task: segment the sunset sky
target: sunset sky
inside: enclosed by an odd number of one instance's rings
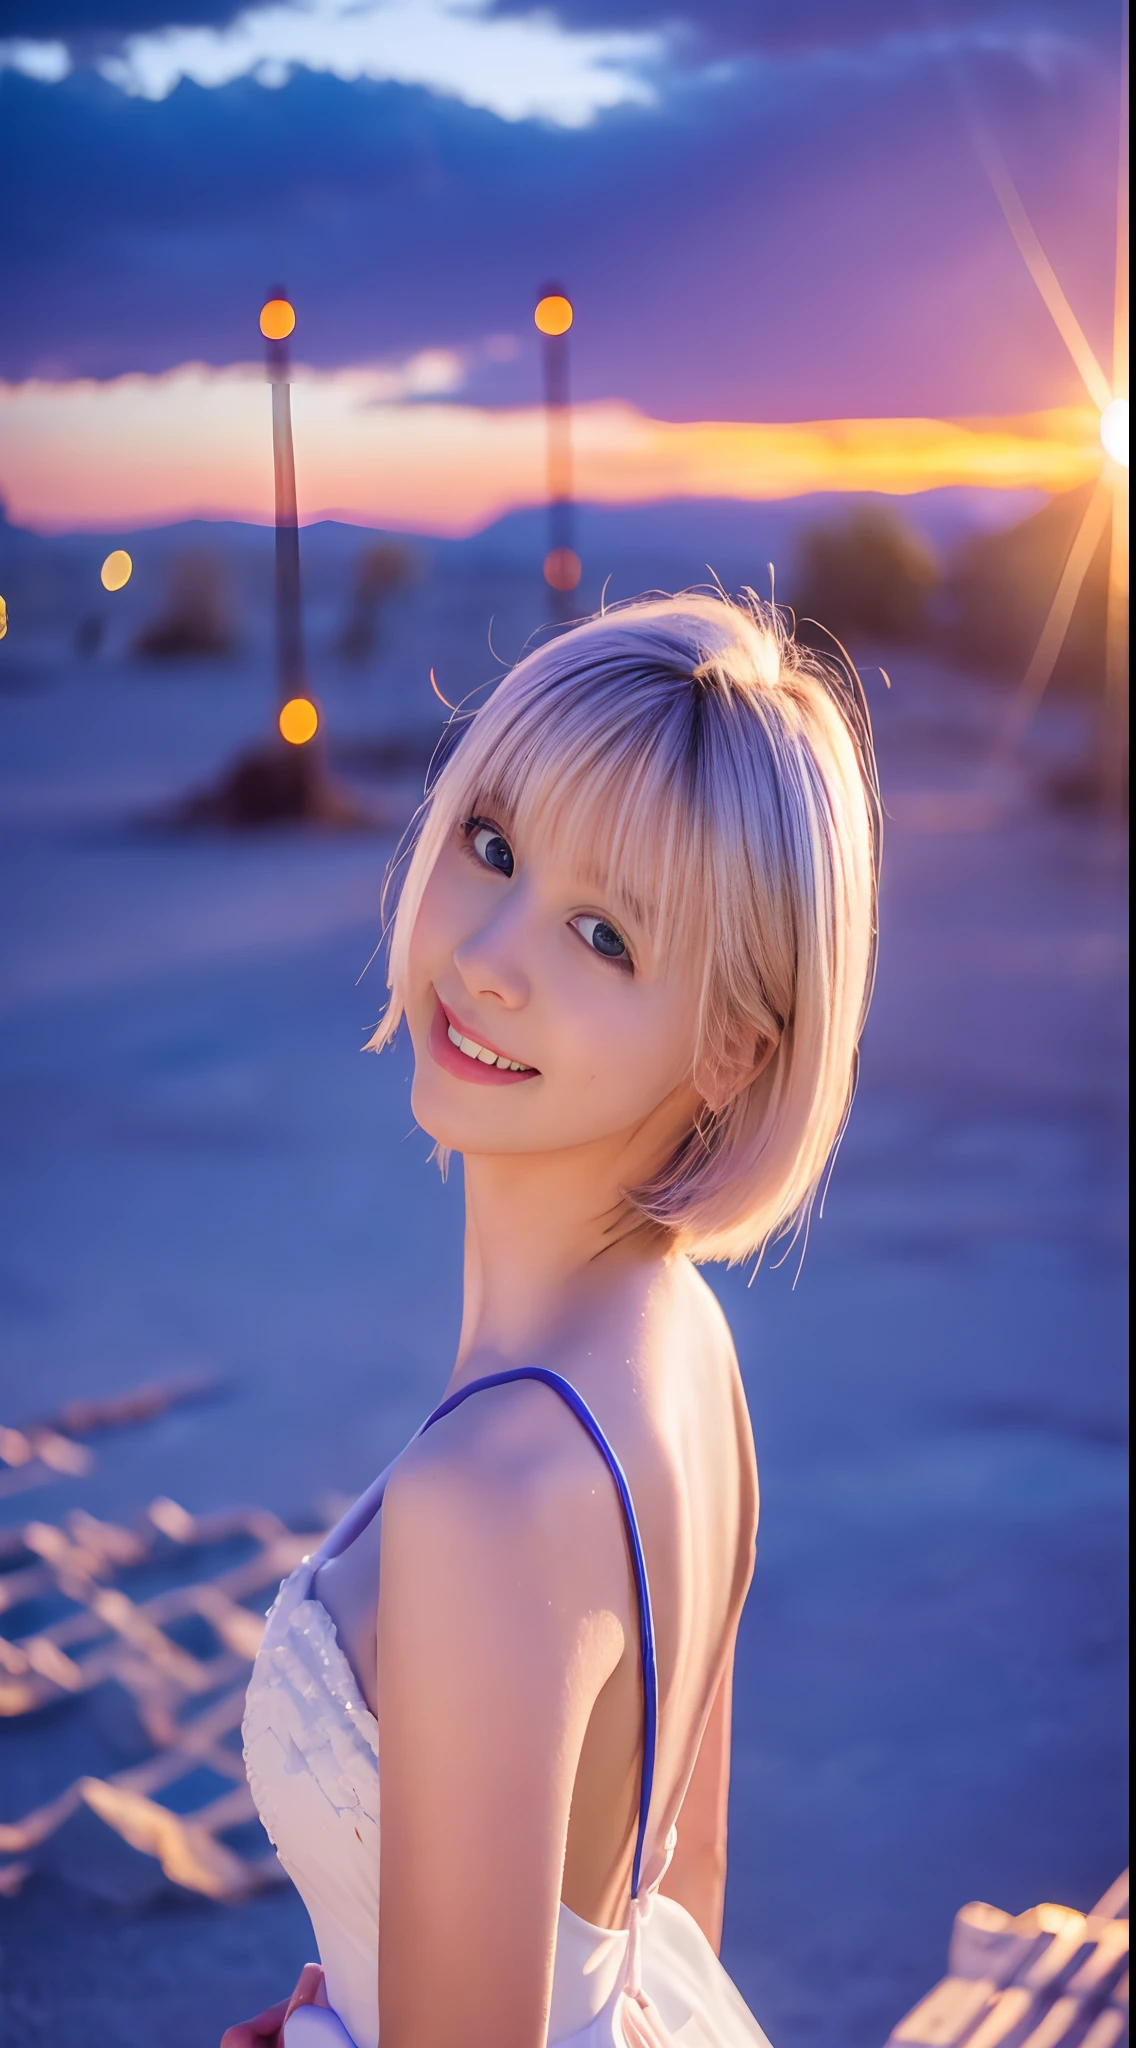
[[[266,0],[241,10],[214,0],[5,0],[0,29],[0,173],[10,220],[0,244],[0,488],[13,519],[46,529],[150,522],[194,512],[266,517],[270,485],[255,318],[267,288],[283,281],[298,306],[297,443],[304,509],[456,533],[541,492],[534,295],[545,278],[561,278],[578,308],[571,345],[582,493],[609,501],[684,495],[758,496],[821,488],[921,489],[948,481],[1074,483],[1089,471],[1094,430],[1082,387],[1009,235],[973,147],[974,122],[997,141],[1098,355],[1109,361],[1120,28],[1119,1],[890,0],[565,0],[545,11],[504,0]]]

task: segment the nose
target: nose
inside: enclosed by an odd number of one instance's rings
[[[530,949],[525,943],[525,909],[523,885],[515,883],[507,892],[503,891],[490,916],[455,947],[453,957],[459,975],[472,997],[495,1000],[512,1012],[523,1008],[531,996],[531,982],[525,962]]]

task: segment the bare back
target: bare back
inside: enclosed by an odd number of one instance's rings
[[[728,1328],[712,1293],[685,1258],[670,1258],[603,1274],[538,1361],[567,1378],[593,1410],[624,1467],[640,1523],[654,1610],[659,1670],[659,1743],[648,1850],[649,1869],[682,1807],[679,1849],[666,1888],[685,1901],[715,1943],[720,1924],[733,1637],[751,1573],[757,1514],[756,1472],[748,1418]],[[644,1724],[634,1591],[618,1500],[599,1455],[569,1413],[541,1387],[524,1383],[481,1393],[411,1446],[393,1470],[399,1488],[476,1468],[493,1476],[484,1498],[514,1499],[522,1476],[540,1475],[539,1509],[549,1604],[578,1609],[590,1647],[572,1662],[571,1684],[583,1685],[601,1667],[572,1782],[561,1893],[565,1906],[595,1926],[619,1926],[627,1909]],[[377,1515],[354,1545],[319,1571],[317,1586],[373,1711],[377,1711],[377,1636],[382,1518]],[[481,1356],[464,1359],[454,1386],[517,1361]]]

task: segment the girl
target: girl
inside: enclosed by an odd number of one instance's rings
[[[857,695],[787,638],[772,610],[702,594],[642,601],[589,620],[524,658],[476,714],[428,793],[392,932],[389,1007],[371,1045],[382,1048],[405,1018],[414,1050],[413,1112],[440,1152],[463,1157],[466,1209],[464,1316],[446,1397],[409,1446],[280,1591],[250,1683],[244,1736],[250,1781],[265,1824],[308,1906],[321,1950],[289,2001],[225,2034],[223,2048],[330,2043],[382,2048],[752,2048],[766,2039],[720,1965],[734,1641],[754,1559],[758,1477],[730,1331],[696,1264],[754,1256],[778,1230],[802,1227],[849,1107],[874,958],[877,810],[870,737]]]

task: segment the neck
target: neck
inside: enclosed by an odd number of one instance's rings
[[[671,1244],[666,1233],[638,1218],[619,1192],[620,1176],[612,1171],[614,1147],[586,1145],[555,1154],[470,1156],[465,1159],[466,1218],[464,1308],[456,1371],[475,1353],[489,1352],[509,1362],[520,1361],[562,1324],[581,1299],[617,1282],[630,1268],[666,1258]]]

